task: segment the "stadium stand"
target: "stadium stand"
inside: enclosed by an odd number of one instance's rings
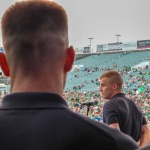
[[[66,86],[66,89],[72,90],[73,89],[78,89],[86,91],[96,91],[98,88],[98,81],[97,81],[100,75],[105,71],[114,69],[118,71],[124,71],[128,73],[128,76],[125,74],[123,74],[123,78],[126,82],[128,79],[129,74],[130,75],[137,75],[140,73],[137,71],[136,72],[134,67],[133,69],[133,67],[142,63],[143,62],[147,62],[147,64],[150,64],[150,59],[149,61],[150,55],[150,51],[131,51],[133,52],[128,52],[124,53],[124,52],[113,53],[109,53],[105,54],[106,53],[93,54],[89,55],[86,57],[79,59],[76,60],[74,64],[75,67],[72,70],[68,75]],[[150,79],[149,75],[147,75],[149,72],[148,68],[141,72],[143,72],[143,78]],[[141,66],[138,68],[136,68],[136,70],[141,69],[147,66],[143,65],[145,66]]]

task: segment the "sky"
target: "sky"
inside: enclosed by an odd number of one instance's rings
[[[146,40],[150,39],[150,17],[149,19],[150,11],[149,7],[150,5],[150,0],[53,0],[64,7],[67,12],[68,16],[69,30],[69,43],[75,48],[89,46],[90,44],[90,40],[87,38],[94,38],[91,40],[91,46],[94,52],[96,50],[96,46],[102,44],[112,43],[117,42],[117,34],[121,35],[119,38],[119,42],[133,41],[140,40]],[[0,20],[6,8],[17,0],[0,0]],[[1,30],[0,33],[0,41],[2,40],[1,35]]]

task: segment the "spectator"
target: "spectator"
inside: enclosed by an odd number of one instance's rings
[[[46,0],[32,0],[28,1],[20,1],[9,7],[4,14],[2,20],[2,31],[3,43],[5,51],[5,54],[1,54],[2,65],[1,66],[5,74],[11,78],[11,93],[4,97],[0,111],[0,145],[3,150],[70,150],[83,149],[90,150],[94,148],[102,147],[106,150],[114,149],[117,150],[133,150],[138,148],[137,144],[128,136],[115,129],[109,128],[108,126],[75,113],[69,109],[66,102],[63,98],[63,91],[65,84],[67,74],[71,69],[74,62],[75,53],[74,52],[73,47],[68,47],[68,30],[67,15],[64,9],[59,5],[54,2]]]
[[[100,90],[101,94],[104,99],[110,99],[104,104],[103,113],[103,121],[111,127],[116,128],[126,134],[130,135],[136,142],[140,142],[140,147],[144,146],[149,143],[150,139],[150,132],[145,117],[144,117],[142,112],[139,108],[134,102],[134,101],[126,97],[124,93],[122,93],[122,90],[123,80],[121,76],[117,71],[111,71],[113,70],[105,72],[101,75],[100,80]]]

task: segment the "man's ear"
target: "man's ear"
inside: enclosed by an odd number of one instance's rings
[[[113,85],[113,89],[115,90],[119,87],[118,86],[115,82]]]
[[[69,72],[72,68],[75,58],[75,52],[72,46],[68,48],[66,54],[67,52],[66,57],[64,69],[65,72]]]
[[[0,65],[3,72],[5,76],[9,77],[10,75],[9,68],[7,63],[6,58],[4,53],[0,52]]]

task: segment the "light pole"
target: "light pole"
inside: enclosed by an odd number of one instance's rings
[[[90,53],[92,53],[91,48],[91,40],[93,40],[93,38],[89,37],[91,38],[87,38],[90,40]]]
[[[117,45],[119,51],[119,36],[122,36],[119,34],[114,35],[117,37]]]

